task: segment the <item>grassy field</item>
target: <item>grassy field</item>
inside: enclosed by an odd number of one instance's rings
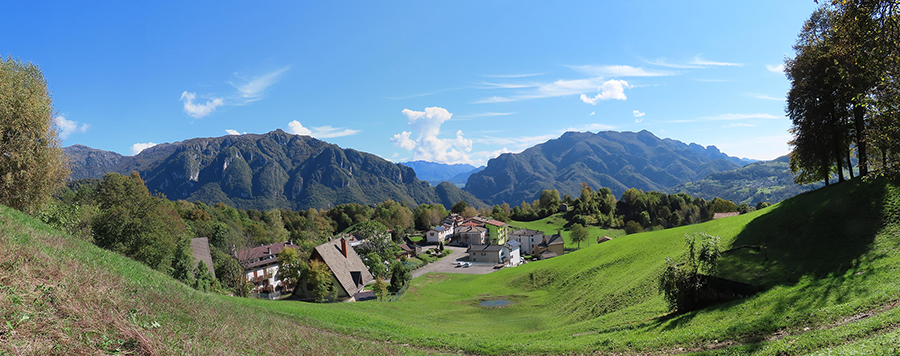
[[[294,316],[304,323],[326,327],[345,334],[457,351],[485,354],[577,353],[612,352],[641,353],[759,354],[766,355],[842,352],[885,353],[897,352],[889,341],[897,339],[900,311],[893,307],[900,298],[900,223],[900,188],[880,182],[867,184],[857,180],[798,196],[775,206],[749,214],[681,228],[624,236],[603,244],[586,247],[565,256],[479,276],[430,274],[414,280],[411,288],[397,303],[361,303],[318,305],[290,302],[244,301]],[[765,251],[741,250],[724,256],[720,269],[724,277],[750,282],[767,288],[755,296],[680,315],[669,315],[655,284],[667,256],[675,257],[681,253],[684,233],[704,232],[721,237],[724,246],[763,245]],[[511,300],[512,305],[501,308],[484,308],[478,302],[493,299]]]
[[[82,354],[105,353],[169,354],[293,354],[394,354],[435,352],[486,354],[679,354],[684,353],[726,355],[859,354],[899,354],[900,330],[900,234],[900,188],[883,180],[867,183],[856,180],[801,195],[755,213],[674,229],[622,236],[604,244],[594,244],[560,257],[482,275],[428,274],[416,279],[399,301],[322,304],[246,299],[198,293],[135,262],[62,235],[14,211],[0,207],[0,347],[0,354]],[[720,237],[724,246],[761,245],[761,250],[743,249],[724,255],[719,275],[756,284],[766,290],[751,297],[680,315],[670,315],[655,284],[666,258],[681,255],[685,233],[704,232]],[[512,303],[505,307],[481,307],[479,302],[500,299]]]
[[[555,234],[560,230],[566,243],[564,247],[567,249],[576,249],[579,245],[571,241],[570,235],[570,231],[564,227],[568,222],[563,217],[561,212],[542,219],[528,222],[520,221],[510,221],[511,231],[517,229],[529,229],[543,232],[546,234]],[[618,229],[603,229],[593,226],[587,226],[590,233],[588,238],[580,244],[581,248],[592,246],[597,244],[597,238],[604,236],[614,237],[625,236],[624,230]]]
[[[16,211],[0,206],[0,355],[72,355],[101,354],[176,355],[288,355],[427,354],[423,350],[354,338],[301,324],[294,317],[272,312],[244,299],[198,292],[137,262],[64,235]]]

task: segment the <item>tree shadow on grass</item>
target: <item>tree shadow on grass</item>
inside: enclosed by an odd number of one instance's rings
[[[670,314],[657,318],[648,327],[663,331],[670,331],[689,324],[702,313],[725,311],[743,304],[754,305],[761,302],[765,307],[750,311],[746,320],[723,329],[723,337],[739,341],[741,350],[752,352],[759,349],[767,341],[780,337],[781,329],[821,323],[819,309],[851,301],[847,294],[861,295],[867,292],[870,279],[874,273],[863,271],[870,261],[883,257],[870,252],[875,238],[884,225],[885,208],[886,178],[865,183],[858,179],[799,195],[769,209],[773,210],[749,222],[733,241],[732,247],[746,245],[763,247],[758,250],[746,249],[739,252],[724,254],[719,263],[719,276],[753,284],[765,290],[764,294],[711,306],[701,310],[682,314]]]

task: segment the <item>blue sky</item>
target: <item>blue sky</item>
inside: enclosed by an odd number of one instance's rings
[[[517,152],[570,131],[651,131],[659,137],[716,146],[728,155],[769,160],[787,153],[790,123],[784,113],[784,98],[790,84],[780,70],[802,24],[817,5],[812,1],[640,1],[526,2],[522,1],[310,2],[97,2],[88,4],[16,2],[5,5],[0,54],[39,64],[49,84],[65,146],[79,144],[129,155],[155,143],[246,133],[263,133],[278,129],[312,136],[348,148],[373,153],[395,162],[417,159],[446,163],[483,164],[502,152]]]

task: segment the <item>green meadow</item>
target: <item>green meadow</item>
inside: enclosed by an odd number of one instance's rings
[[[602,244],[590,244],[560,257],[482,275],[430,274],[415,279],[399,301],[317,304],[285,300],[270,301],[230,297],[198,292],[138,263],[60,233],[18,212],[0,207],[0,341],[0,354],[81,354],[85,353],[158,354],[384,354],[463,353],[496,355],[515,354],[755,354],[762,355],[807,354],[898,354],[900,279],[900,187],[884,180],[864,182],[859,179],[800,195],[768,208],[744,215],[673,229],[621,236]],[[720,237],[723,247],[752,246],[723,254],[719,276],[758,285],[763,291],[750,297],[683,314],[670,314],[656,284],[667,257],[677,258],[682,252],[685,233],[703,232]],[[552,232],[561,221],[553,219],[513,225]],[[502,307],[483,307],[480,302],[499,299],[510,303]],[[617,232],[592,230],[591,239]]]

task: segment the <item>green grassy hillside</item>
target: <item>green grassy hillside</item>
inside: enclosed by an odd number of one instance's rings
[[[778,205],[753,213],[675,229],[624,236],[556,258],[480,276],[433,274],[414,280],[411,289],[396,303],[360,303],[317,305],[293,302],[271,303],[245,302],[296,316],[298,320],[351,335],[458,351],[489,354],[629,352],[633,353],[788,354],[806,354],[814,352],[895,353],[900,310],[894,308],[900,298],[900,223],[900,187],[881,181],[866,183],[857,180],[797,196]],[[763,245],[765,250],[742,249],[725,255],[720,265],[722,276],[762,285],[766,290],[751,297],[680,315],[670,315],[655,283],[667,256],[675,257],[681,253],[685,233],[704,232],[721,237],[724,246]],[[504,298],[513,304],[502,308],[481,308],[479,301]]]
[[[16,211],[0,205],[0,355],[55,355],[120,354],[158,355],[289,355],[426,354],[417,349],[356,339],[300,324],[293,318],[261,308],[266,302],[247,303],[244,299],[198,292],[142,264],[62,234]]]
[[[588,353],[665,354],[897,354],[900,332],[900,246],[900,186],[881,181],[866,183],[857,180],[800,195],[762,211],[681,228],[623,236],[606,243],[589,246],[561,257],[483,275],[430,274],[414,280],[408,292],[396,303],[377,302],[314,304],[291,301],[262,301],[200,293],[140,264],[59,233],[15,211],[0,207],[0,346],[0,354],[83,354],[106,353],[160,354],[390,354],[438,351],[486,354],[584,354]],[[667,257],[681,254],[684,233],[704,232],[721,237],[724,246],[761,245],[765,250],[743,249],[724,256],[720,266],[722,276],[761,285],[766,289],[755,296],[680,315],[670,315],[655,283]],[[504,307],[485,308],[479,302],[501,298],[513,304]]]

